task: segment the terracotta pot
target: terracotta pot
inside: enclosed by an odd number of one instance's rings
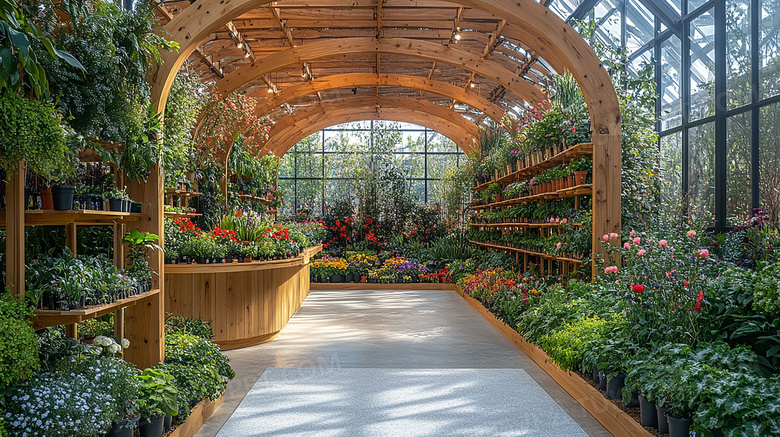
[[[52,210],[54,209],[52,193],[51,189],[42,189],[41,192],[42,210]]]
[[[575,186],[575,183],[574,176],[569,176],[565,179],[567,179],[567,188],[570,188]]]
[[[587,176],[588,171],[574,171],[575,186],[585,184],[585,183]]]
[[[361,283],[366,283],[367,281],[367,276],[361,276]]]

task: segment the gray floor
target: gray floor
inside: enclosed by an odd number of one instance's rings
[[[607,436],[611,435],[528,357],[520,351],[453,291],[313,291],[276,340],[265,344],[227,352],[237,376],[229,385],[222,405],[198,433],[198,437],[215,436],[267,368],[289,368],[285,374],[304,380],[336,376],[349,369],[480,369],[522,369],[590,436]],[[259,428],[238,430],[227,427],[221,436],[258,435]],[[515,414],[519,418],[524,412],[518,410]],[[441,375],[455,375],[442,371]]]

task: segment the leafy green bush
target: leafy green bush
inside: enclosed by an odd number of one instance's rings
[[[562,328],[544,336],[539,340],[539,344],[545,351],[550,358],[564,370],[579,370],[585,367],[585,360],[594,343],[605,335],[609,327],[607,321],[597,316],[593,316],[567,323]]]
[[[25,302],[5,294],[0,300],[0,389],[4,389],[19,380],[29,378],[40,366],[38,340],[28,320],[32,315],[32,311]]]
[[[205,398],[216,399],[225,390],[228,380],[235,377],[235,373],[228,364],[229,359],[220,352],[219,346],[206,339],[193,335],[180,332],[172,332],[166,336],[166,355],[164,364],[158,365],[158,369],[172,376],[175,381],[175,386],[179,392],[179,418],[186,418],[189,414],[190,408]]]
[[[212,340],[214,336],[211,326],[211,322],[205,321],[201,319],[194,319],[169,313],[166,314],[165,327],[166,335],[174,333],[183,333],[197,336],[206,340]]]

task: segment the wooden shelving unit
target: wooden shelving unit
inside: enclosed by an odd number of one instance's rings
[[[231,194],[245,200],[254,201],[261,202],[259,203],[265,204],[269,204],[270,202],[269,200],[263,197],[260,197],[247,194],[240,194],[233,192],[228,193]]]
[[[68,311],[42,310],[36,310],[33,322],[36,330],[54,326],[65,325],[72,325],[86,320],[104,315],[136,304],[160,293],[160,289],[154,289],[111,303],[102,305],[90,306]]]
[[[516,171],[495,180],[486,182],[473,188],[474,191],[479,191],[487,189],[493,183],[503,184],[520,180],[533,176],[540,173],[545,170],[568,162],[575,158],[593,155],[593,143],[582,143],[573,146],[537,164],[532,165]]]
[[[50,226],[76,224],[81,225],[90,225],[111,224],[137,221],[141,219],[142,214],[138,213],[120,212],[97,210],[26,210],[24,213],[24,222],[25,226]],[[0,227],[6,227],[6,210],[0,210]]]
[[[565,225],[560,223],[470,223],[470,227],[489,228],[493,227],[504,228],[558,228],[566,226],[581,228],[583,224],[573,223],[569,223]]]
[[[517,262],[519,263],[519,256],[523,254],[523,260],[524,270],[527,270],[530,257],[537,257],[546,262],[548,274],[553,271],[553,263],[557,262],[562,263],[563,273],[567,273],[571,270],[578,271],[584,262],[581,260],[573,258],[559,257],[540,252],[488,243],[482,243],[471,240],[468,241],[477,246],[492,250],[502,251],[508,253],[515,253]],[[539,264],[544,268],[544,262]]]
[[[483,205],[473,206],[472,209],[478,210],[517,205],[518,204],[532,202],[542,202],[546,200],[569,198],[584,195],[592,195],[593,191],[592,184],[585,184],[563,189],[557,191],[533,195],[527,196],[504,200]]]
[[[199,217],[203,214],[193,213],[177,212],[173,211],[165,211],[164,214],[165,217],[173,218],[192,217]]]
[[[66,244],[76,256],[78,227],[84,225],[112,225],[114,232],[114,264],[121,269],[124,264],[124,246],[121,240],[129,226],[147,232],[163,236],[163,218],[162,214],[163,196],[162,174],[154,166],[146,182],[133,181],[121,182],[127,186],[129,196],[143,203],[143,213],[137,213],[91,210],[25,210],[25,162],[20,162],[17,171],[8,173],[6,187],[6,210],[0,213],[0,224],[6,228],[6,283],[12,293],[22,298],[26,295],[25,274],[25,226],[64,226],[66,230]],[[65,325],[68,336],[77,337],[77,323],[113,312],[116,337],[130,339],[130,347],[124,351],[124,357],[142,369],[156,365],[164,359],[164,334],[163,287],[162,283],[163,271],[162,253],[155,251],[150,253],[149,264],[153,271],[152,290],[108,304],[94,306],[67,311],[37,310],[33,322],[37,328]],[[117,180],[124,181],[124,175],[119,174]],[[88,161],[91,156],[84,156]]]

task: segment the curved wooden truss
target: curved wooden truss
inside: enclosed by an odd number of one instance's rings
[[[386,108],[392,108],[399,111],[406,110],[415,116],[424,116],[428,118],[432,117],[442,122],[453,130],[463,134],[453,139],[448,135],[466,153],[472,152],[475,140],[479,135],[479,131],[475,124],[439,105],[419,100],[407,98],[371,97],[354,97],[345,99],[332,101],[326,104],[309,107],[296,112],[276,123],[269,131],[266,149],[271,150],[277,148],[273,141],[280,133],[299,130],[308,130],[302,121],[324,113],[331,113],[340,110],[353,108],[365,112],[366,108],[370,111],[379,111]]]
[[[463,103],[485,114],[498,123],[502,123],[505,112],[497,105],[475,93],[470,92],[460,87],[443,82],[414,76],[395,74],[348,73],[346,74],[328,76],[286,88],[266,98],[262,98],[266,92],[258,91],[256,96],[260,98],[257,108],[257,115],[261,116],[283,105],[306,96],[314,95],[318,92],[339,88],[347,88],[371,86],[392,87],[402,87],[421,91],[434,93]]]
[[[312,111],[308,116],[299,118],[287,128],[270,135],[265,150],[272,152],[278,156],[282,156],[292,147],[306,137],[323,129],[337,124],[365,120],[385,120],[412,123],[426,127],[440,133],[450,139],[464,151],[472,150],[474,138],[472,132],[467,132],[458,127],[451,125],[448,121],[427,113],[412,109],[384,107],[373,108],[353,107],[346,106],[341,108]]]

